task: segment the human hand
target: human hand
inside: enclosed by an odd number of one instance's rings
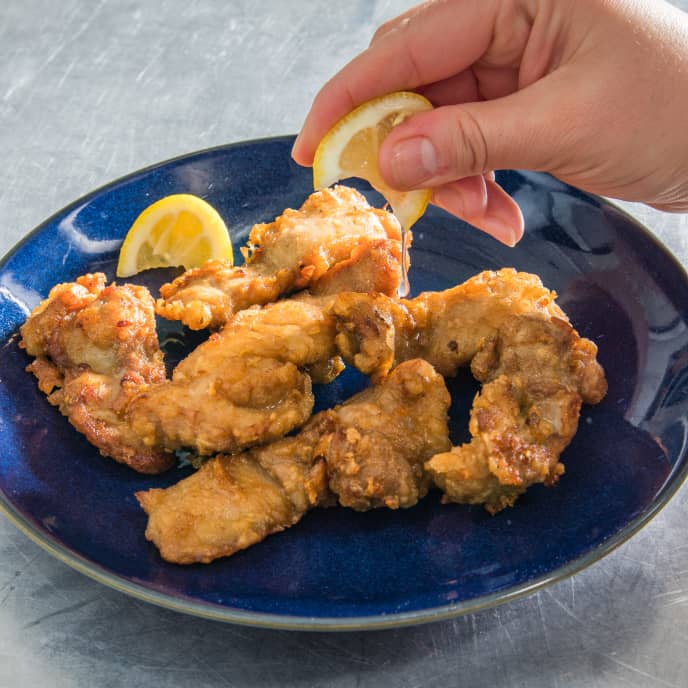
[[[433,202],[512,246],[523,234],[523,219],[514,201],[494,182],[493,169],[516,168],[547,171],[564,181],[593,193],[646,203],[663,210],[688,212],[688,15],[660,0],[440,0],[423,4],[380,26],[368,48],[334,76],[317,95],[292,152],[295,161],[310,166],[318,143],[335,121],[359,104],[381,94],[398,90],[416,90],[430,99],[437,109],[414,115],[393,129],[380,148],[380,170],[386,182],[395,189],[433,188]]]

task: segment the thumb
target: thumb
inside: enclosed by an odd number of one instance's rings
[[[436,187],[470,176],[483,174],[491,170],[515,168],[536,170],[548,168],[554,144],[562,139],[562,129],[566,124],[552,115],[552,108],[541,99],[533,96],[534,86],[499,99],[445,106],[414,115],[393,129],[382,143],[379,158],[380,170],[385,181],[394,188],[405,189],[424,187]],[[552,121],[548,124],[544,113],[549,113]],[[560,127],[557,134],[554,130],[558,120]]]

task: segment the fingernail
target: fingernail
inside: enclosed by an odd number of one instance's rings
[[[298,147],[300,143],[301,135],[301,133],[299,133],[296,138],[293,144],[291,151],[291,157],[294,158],[294,154]]]
[[[412,188],[420,185],[429,180],[436,174],[438,167],[436,150],[433,144],[427,137],[414,137],[398,142],[392,149],[390,159],[390,170],[392,177],[390,181],[393,186],[400,188]]]

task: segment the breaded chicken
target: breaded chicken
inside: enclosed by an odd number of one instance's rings
[[[470,364],[476,378],[486,384],[474,402],[469,427],[474,441],[430,460],[425,467],[449,500],[485,504],[492,513],[513,502],[519,494],[536,481],[552,485],[564,469],[558,458],[576,432],[581,403],[597,404],[607,392],[605,374],[596,359],[597,349],[593,342],[579,336],[555,302],[556,294],[543,287],[537,276],[505,269],[482,273],[447,291],[425,293],[412,300],[396,300],[380,295],[338,294],[331,309],[338,322],[337,346],[346,361],[377,377],[394,365],[411,357],[422,356],[446,376],[453,376],[460,366]]]
[[[306,422],[314,404],[307,372],[316,376],[316,382],[327,382],[342,369],[337,355],[339,350],[362,371],[380,378],[397,361],[420,355],[451,376],[459,366],[470,363],[513,314],[530,313],[546,321],[566,317],[554,302],[555,294],[544,288],[536,276],[505,269],[496,273],[483,273],[446,292],[427,293],[408,301],[379,296],[347,293],[330,297],[288,299],[260,308],[250,308],[235,315],[220,333],[215,334],[178,365],[171,381],[152,385],[131,399],[126,416],[134,432],[142,437],[147,446],[163,449],[192,448],[198,453],[234,452],[257,443],[272,441]],[[577,374],[581,376],[579,391],[583,400],[594,403],[604,394],[605,378],[595,359],[594,344],[588,357],[576,365]]]
[[[428,361],[445,377],[453,377],[459,368],[471,364],[474,358],[497,334],[507,321],[513,321],[514,316],[530,316],[546,321],[558,320],[568,325],[568,318],[556,303],[556,293],[545,288],[536,275],[505,268],[497,271],[485,271],[452,288],[443,291],[423,293],[413,299],[392,299],[383,295],[344,293],[336,295],[330,307],[330,313],[337,321],[337,348],[345,360],[367,374],[382,375],[392,366],[410,358],[421,357]],[[604,372],[596,359],[597,348],[590,340],[580,338],[577,332],[571,328],[578,352],[586,351],[577,360],[576,374],[579,378],[579,391],[585,403],[596,404],[605,396],[607,388]]]
[[[380,505],[407,507],[426,492],[429,474],[452,501],[484,502],[492,512],[510,503],[529,485],[538,482],[553,483],[563,470],[558,458],[575,433],[581,403],[598,403],[606,392],[606,381],[592,342],[579,336],[536,276],[507,269],[483,273],[454,288],[403,301],[378,294],[345,293],[332,296],[305,296],[241,311],[177,366],[170,381],[165,380],[148,293],[140,287],[105,287],[103,276],[85,276],[73,284],[58,285],[22,328],[24,347],[38,359],[30,366],[45,393],[102,452],[147,473],[172,465],[171,450],[188,447],[203,455],[230,452],[277,439],[306,422],[313,408],[311,381],[328,382],[343,368],[339,355],[379,382],[395,364],[421,356],[448,376],[467,363],[484,386],[474,405],[470,428],[474,441],[450,452],[438,445],[424,472],[415,446],[429,447],[435,434],[442,445],[445,435],[428,421],[418,425],[426,410],[423,404],[412,407],[414,431],[399,432],[404,416],[389,424],[389,437],[380,429],[378,416],[391,416],[400,385],[375,390],[375,401],[366,402],[365,394],[344,413],[358,416],[347,433],[332,433],[327,462],[330,486],[342,503],[360,510]],[[443,400],[425,401],[431,418]],[[403,446],[394,443],[403,436]]]
[[[341,505],[361,511],[379,507],[407,508],[416,504],[427,492],[431,482],[423,467],[424,458],[435,452],[445,451],[450,447],[447,415],[451,399],[442,378],[426,361],[416,359],[399,364],[382,383],[368,388],[336,410],[338,425],[329,442],[326,457],[330,488]]]
[[[404,360],[420,356],[431,362],[443,376],[452,377],[460,367],[468,365],[485,339],[494,335],[505,319],[513,315],[536,313],[545,318],[557,317],[567,321],[566,316],[555,302],[556,293],[544,287],[536,275],[506,268],[496,271],[484,271],[454,287],[443,291],[423,293],[412,299],[396,299],[382,295],[343,293],[336,296],[330,311],[338,321],[338,347],[345,359],[358,367],[362,372],[383,371]]]
[[[320,294],[330,294],[345,288],[350,291],[373,291],[394,295],[401,281],[401,244],[399,223],[391,213],[370,207],[364,197],[354,189],[339,186],[314,192],[298,210],[288,209],[272,223],[255,225],[250,232],[247,248],[242,250],[247,264],[233,268],[227,261],[211,260],[201,267],[187,271],[172,282],[163,286],[156,307],[158,314],[171,320],[180,320],[192,329],[219,328],[235,313],[250,306],[275,301],[281,295],[304,289]]]
[[[471,442],[435,456],[424,465],[435,483],[445,492],[445,500],[472,504],[483,503],[492,514],[512,504],[518,496],[535,483],[553,485],[564,472],[564,466],[558,459],[577,431],[581,402],[597,403],[606,385],[595,358],[596,348],[589,340],[581,338],[568,323],[557,318],[547,319],[531,315],[513,316],[505,321],[494,336],[487,339],[472,361],[473,375],[484,384],[473,404],[469,426]]]
[[[382,506],[395,508],[412,506],[424,495],[428,484],[422,470],[422,462],[438,450],[449,446],[447,420],[449,396],[442,378],[425,361],[415,360],[400,365],[379,385],[366,390],[335,409],[318,413],[297,435],[232,456],[221,455],[206,462],[199,471],[168,489],[154,489],[136,494],[149,518],[145,536],[158,547],[163,558],[173,563],[186,564],[211,561],[219,557],[230,555],[294,524],[312,507],[333,503],[333,493],[341,504],[362,510]]]
[[[263,307],[244,310],[234,316],[220,332],[216,333],[190,353],[173,371],[172,379],[149,388],[132,400],[126,415],[132,428],[149,445],[168,449],[191,448],[203,456],[223,451],[231,453],[255,444],[272,441],[301,426],[311,415],[314,400],[311,390],[311,378],[307,371],[316,376],[317,382],[328,382],[342,369],[334,344],[335,332],[334,321],[317,299],[313,301],[289,299]]]
[[[327,501],[329,497],[324,459],[318,449],[321,439],[330,427],[329,411],[313,418],[297,437],[290,437],[234,455],[220,454],[210,459],[195,473],[167,489],[153,489],[136,493],[137,499],[148,515],[146,538],[154,543],[164,560],[179,564],[208,563],[220,557],[228,556],[259,542],[269,535],[293,526],[311,508]]]
[[[105,285],[105,276],[99,273],[82,276],[76,282],[56,285],[47,298],[35,309],[21,328],[21,345],[35,360],[26,368],[37,377],[39,387],[70,421],[101,453],[144,473],[159,473],[174,464],[174,456],[144,443],[126,421],[124,412],[130,400],[142,390],[165,380],[165,370],[156,332],[152,297],[145,288],[129,285],[119,287]]]
[[[320,382],[330,381],[344,367],[336,353],[334,321],[318,301],[285,301],[260,309],[254,308],[237,314],[224,332],[214,334],[179,364],[168,381],[156,333],[152,299],[145,287],[105,285],[105,276],[97,273],[53,288],[48,299],[35,310],[22,327],[23,347],[36,359],[29,367],[50,399],[103,454],[143,472],[159,472],[174,464],[173,450],[187,448],[204,455],[220,452],[235,452],[248,446],[277,439],[307,421],[312,412],[311,374]]]

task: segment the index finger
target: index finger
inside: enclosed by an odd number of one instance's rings
[[[302,165],[311,165],[316,147],[324,135],[336,121],[360,104],[370,99],[393,91],[410,90],[445,79],[462,71],[478,60],[486,51],[492,39],[498,7],[497,0],[454,0],[450,2],[431,2],[403,15],[401,21],[391,23],[391,27],[377,36],[369,47],[350,62],[325,85],[316,96],[292,151],[293,160]]]

